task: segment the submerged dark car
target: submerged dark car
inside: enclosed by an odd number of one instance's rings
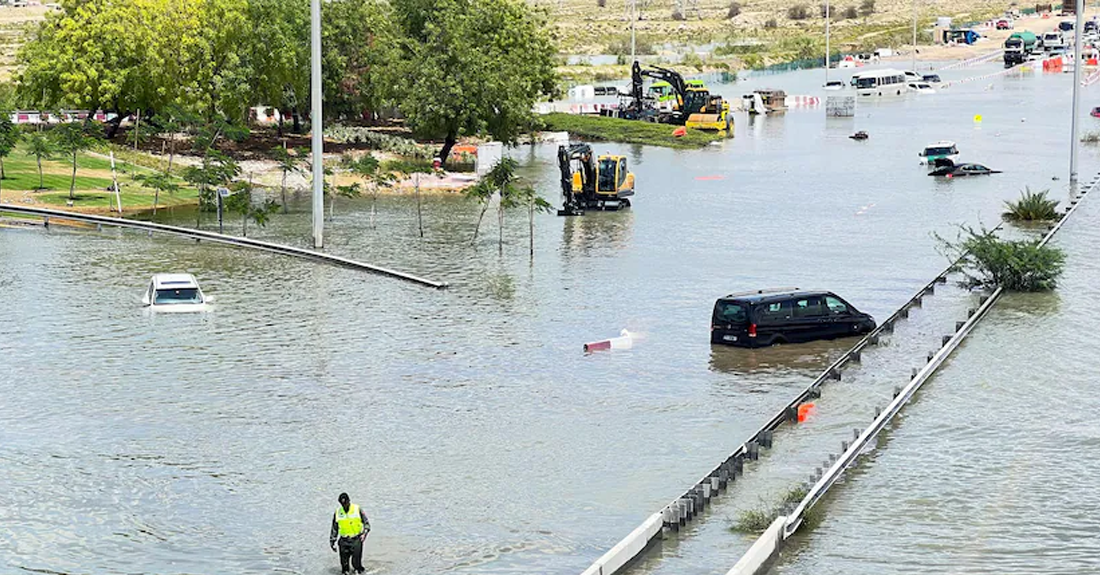
[[[875,329],[875,320],[869,315],[861,312],[840,297],[828,291],[803,291],[795,289],[778,289],[731,294],[717,300],[712,314],[711,331],[711,343],[755,348],[781,343],[797,343],[865,334]]]
[[[946,177],[950,178],[1001,173],[1001,171],[991,169],[981,164],[967,163],[954,164],[948,160],[937,160],[935,164],[935,169],[927,175]]]
[[[939,74],[928,74],[922,76],[922,81],[930,83],[940,83],[941,81]]]

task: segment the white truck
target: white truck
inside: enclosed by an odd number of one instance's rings
[[[1064,51],[1066,48],[1066,39],[1062,32],[1057,31],[1046,32],[1042,37],[1042,44],[1043,50],[1047,52],[1058,51]]]

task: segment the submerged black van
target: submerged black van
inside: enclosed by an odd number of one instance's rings
[[[870,315],[861,312],[835,294],[825,291],[802,291],[795,289],[779,289],[731,294],[716,301],[711,324],[711,343],[750,347],[763,347],[778,343],[795,343],[865,334],[875,329],[876,323]]]

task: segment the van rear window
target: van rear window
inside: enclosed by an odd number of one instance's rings
[[[729,324],[743,324],[747,322],[747,315],[745,306],[736,302],[719,301],[716,306],[715,313],[715,317],[716,323]]]

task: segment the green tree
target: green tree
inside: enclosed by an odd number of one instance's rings
[[[387,95],[384,88],[388,82],[397,81],[392,96],[398,101],[404,98],[406,79],[395,78],[388,71],[400,58],[396,29],[387,4],[373,0],[335,0],[324,5],[323,12],[323,83],[325,95],[324,110],[327,117],[361,119],[366,112],[372,112],[380,108]],[[302,53],[308,63],[308,49]],[[307,79],[302,89],[309,89]],[[298,69],[309,70],[307,65]],[[309,47],[307,41],[302,46]]]
[[[8,113],[0,112],[0,194],[2,194],[2,181],[6,176],[4,169],[4,158],[10,155],[19,141],[22,134],[18,126],[12,122]]]
[[[345,157],[344,167],[349,171],[365,180],[371,195],[371,204],[370,227],[374,228],[377,201],[379,189],[392,187],[396,179],[393,174],[382,170],[380,162],[369,153],[358,158]]]
[[[536,213],[549,213],[553,211],[552,204],[540,196],[534,188],[529,186],[523,186],[517,188],[515,193],[510,203],[515,206],[523,206],[527,208],[529,219],[529,255],[533,260],[534,252],[534,222]]]
[[[30,134],[27,139],[27,155],[36,158],[39,180],[39,185],[36,189],[41,190],[46,189],[44,185],[43,174],[42,161],[50,159],[55,152],[54,143],[39,130]]]
[[[271,214],[278,210],[278,204],[271,200],[255,203],[253,196],[254,188],[251,179],[244,181],[239,181],[232,184],[233,192],[225,201],[225,208],[232,212],[240,214],[242,219],[242,236],[247,237],[247,225],[250,220],[263,228],[268,223]]]
[[[154,189],[153,214],[157,213],[160,192],[164,192],[171,195],[180,189],[179,185],[171,176],[166,173],[157,173],[155,174],[140,174],[136,176],[136,179],[142,182],[147,187]]]
[[[55,149],[60,153],[65,155],[71,162],[72,169],[69,199],[75,200],[75,185],[78,163],[78,154],[92,147],[95,140],[85,129],[84,124],[77,122],[67,122],[59,125],[52,130],[51,135],[54,141]]]
[[[548,26],[521,0],[393,0],[391,4],[402,35],[400,59],[388,68],[395,76],[387,84],[395,90],[394,96],[410,128],[420,137],[442,138],[444,142],[439,157],[445,164],[458,136],[486,134],[503,142],[512,142],[531,124],[533,104],[540,95],[551,93],[554,88],[554,51]]]
[[[1022,291],[1026,292],[1045,291],[1053,289],[1064,268],[1065,253],[1059,248],[1043,244],[1040,239],[1000,240],[993,231],[962,226],[955,242],[938,237],[943,253],[956,262],[955,267],[965,276],[963,283],[965,287],[1000,288],[1010,291]]]
[[[302,173],[301,161],[298,155],[294,151],[287,148],[284,142],[284,146],[277,146],[270,151],[278,165],[281,173],[281,184],[280,189],[281,195],[282,209],[284,214],[288,213],[288,204],[286,195],[287,181],[289,173]]]

